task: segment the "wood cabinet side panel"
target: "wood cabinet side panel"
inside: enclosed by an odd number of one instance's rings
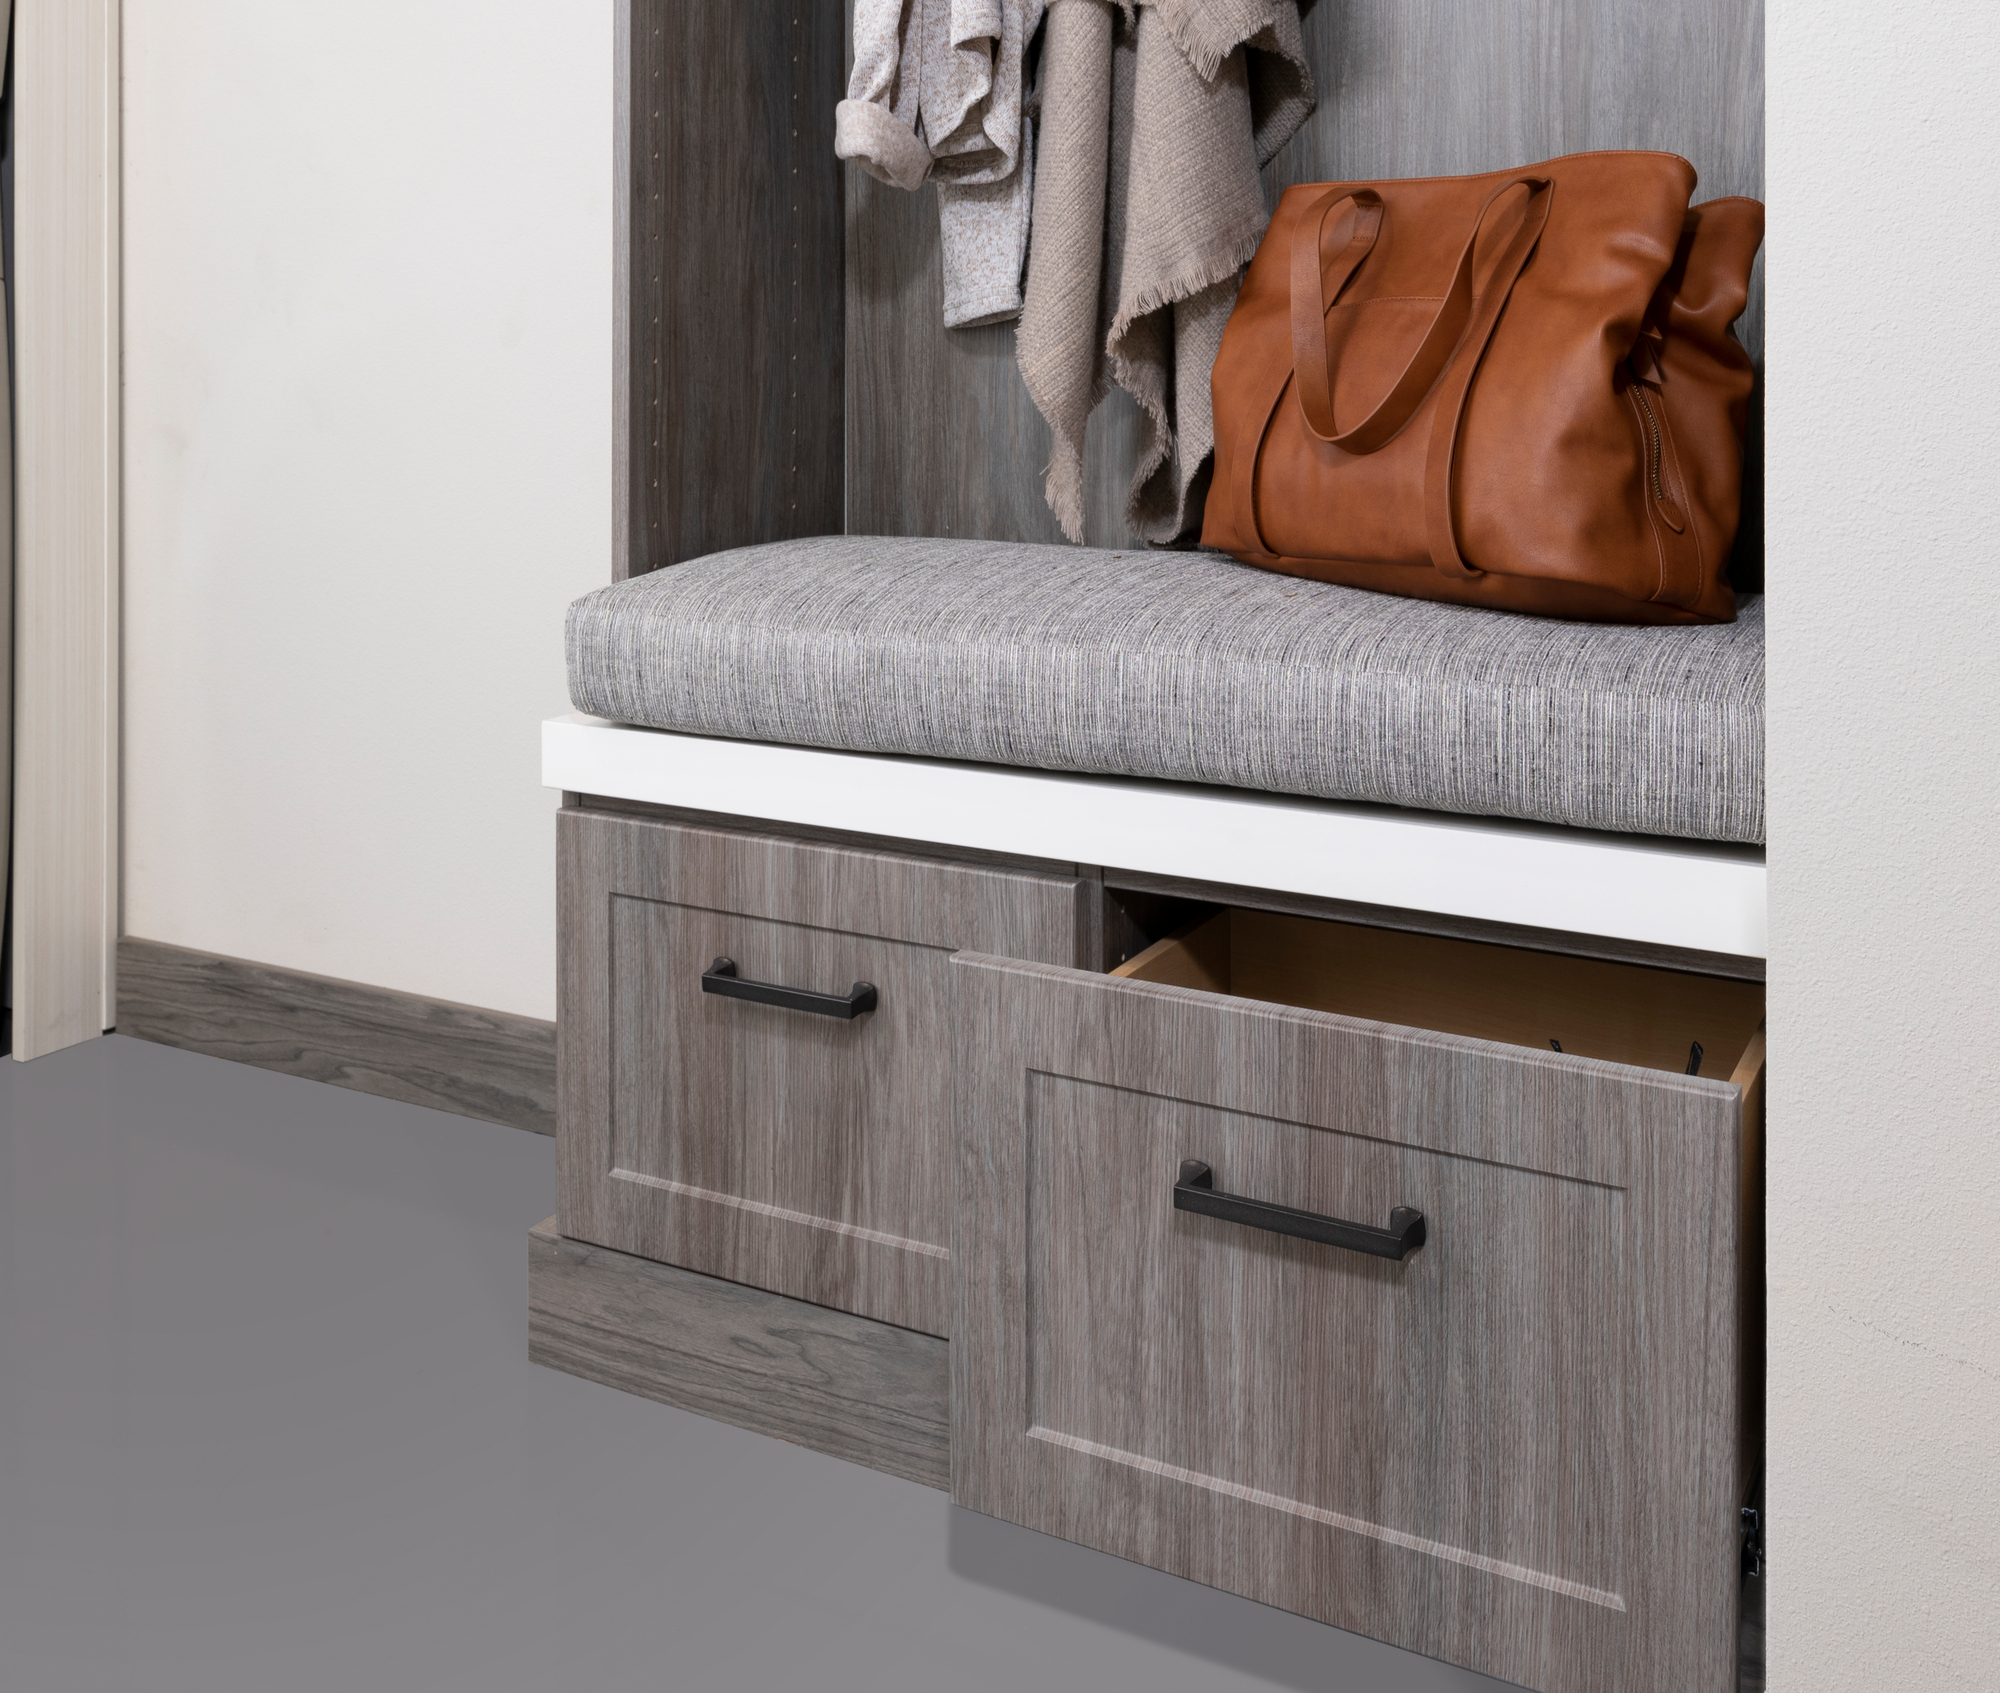
[[[616,575],[635,575],[724,548],[841,531],[844,516],[843,170],[828,141],[845,80],[842,7],[785,0],[741,0],[723,7],[672,0],[625,0],[620,9],[620,259],[616,372],[622,502]]]
[[[1738,1282],[1742,1291],[1739,1390],[1741,1398],[1738,1496],[1747,1501],[1764,1459],[1767,1346],[1765,1118],[1766,1031],[1761,1025],[1732,1078],[1741,1088],[1742,1135],[1739,1172],[1739,1227]]]
[[[557,816],[557,1119],[558,1227],[565,1236],[584,1241],[601,1240],[608,1224],[600,1211],[610,1164],[610,1090],[609,903],[604,891],[608,872],[602,835],[580,826],[583,814],[566,810]]]

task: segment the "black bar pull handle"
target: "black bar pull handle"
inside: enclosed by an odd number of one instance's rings
[[[1420,1211],[1403,1207],[1393,1208],[1388,1228],[1378,1228],[1214,1190],[1212,1168],[1203,1161],[1183,1160],[1173,1192],[1175,1208],[1285,1235],[1293,1236],[1397,1261],[1426,1244],[1426,1221]]]
[[[857,981],[846,995],[818,993],[784,986],[750,981],[739,978],[734,960],[719,956],[700,979],[704,993],[848,1020],[876,1008],[879,993],[873,984]]]

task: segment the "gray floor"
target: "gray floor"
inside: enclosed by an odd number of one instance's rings
[[[553,1210],[553,1143],[543,1138],[115,1037],[28,1064],[0,1063],[0,1686],[8,1693],[262,1693],[666,1689],[1065,1690],[1225,1693],[1254,1687],[1460,1693],[1502,1684],[950,1507],[936,1492],[528,1364],[525,1334],[525,1229]]]

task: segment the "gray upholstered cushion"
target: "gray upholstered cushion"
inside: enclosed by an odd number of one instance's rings
[[[1570,623],[1399,599],[1272,574],[1209,553],[1115,552],[989,542],[827,537],[715,554],[588,594],[570,609],[567,639],[571,695],[578,709],[621,721],[700,734],[1185,781],[1684,837],[1763,840],[1763,602],[1747,599],[1734,625],[1638,629]]]

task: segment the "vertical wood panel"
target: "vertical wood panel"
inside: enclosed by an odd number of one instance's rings
[[[843,343],[840,167],[831,152],[833,109],[841,90],[843,8],[837,0],[749,0],[723,7],[690,0],[628,0],[621,19],[622,195],[619,410],[626,451],[619,577],[732,546],[841,530]]]
[[[1562,0],[1506,0],[1469,6],[1454,0],[1321,0],[1305,19],[1305,37],[1320,102],[1313,116],[1266,171],[1274,194],[1297,182],[1473,173],[1548,157],[1566,150],[1562,142]]]
[[[1020,379],[1012,325],[948,331],[942,327],[943,295],[936,196],[928,187],[913,194],[889,187],[850,165],[847,180],[848,415],[847,419],[848,533],[959,536],[1055,542],[1064,538],[1042,492],[1053,437]],[[1085,445],[1086,544],[1121,547],[1141,545],[1123,523],[1125,494],[1138,453],[1140,413],[1131,398],[1117,391],[1092,416]]]
[[[643,570],[632,559],[632,502],[641,467],[635,463],[632,448],[631,414],[632,410],[631,305],[634,282],[632,266],[632,37],[634,0],[615,0],[614,33],[613,352],[613,481],[612,496],[613,580],[622,580]]]
[[[110,1021],[117,910],[117,627],[120,515],[119,0],[23,6],[16,22],[16,284],[19,445],[15,763],[13,1041],[16,1058],[32,1058],[99,1034]]]
[[[13,768],[13,649],[15,541],[15,455],[12,404],[0,409],[0,502],[0,902],[11,885]],[[0,336],[0,391],[12,395],[12,349],[7,336]],[[11,47],[13,0],[0,0],[0,28]],[[11,289],[12,276],[0,276],[0,290]]]
[[[1682,152],[1698,167],[1702,196],[1763,193],[1763,0],[1697,0],[1662,8],[1616,0],[1320,0],[1306,12],[1305,35],[1320,96],[1320,109],[1267,171],[1272,197],[1292,182],[1478,172],[1596,148],[1643,147]],[[1010,327],[965,332],[943,330],[935,200],[881,187],[854,170],[848,175],[848,529],[855,533],[931,534],[1042,541],[1060,538],[1040,493],[1051,438],[1020,384]],[[1119,518],[1137,447],[1136,411],[1120,399],[1093,417],[1085,473],[1090,544],[1136,545]],[[1753,400],[1751,459],[1738,583],[1761,587],[1761,391]],[[1762,367],[1762,264],[1739,333]]]

